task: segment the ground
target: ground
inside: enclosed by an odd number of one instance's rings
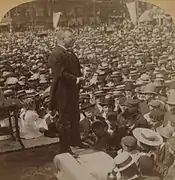
[[[23,151],[16,152],[12,152],[5,154],[0,154],[0,163],[1,161],[0,168],[0,179],[3,180],[56,180],[56,179],[54,175],[55,171],[53,162],[53,158],[58,154],[59,150],[59,145],[57,144],[53,144],[55,145],[51,145],[34,149],[30,149]]]

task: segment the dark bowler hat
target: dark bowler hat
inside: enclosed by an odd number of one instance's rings
[[[87,93],[81,93],[80,95],[80,99],[90,99],[90,95]]]
[[[95,105],[90,103],[85,103],[83,104],[82,105],[81,110],[88,111],[94,110],[93,109]]]
[[[96,120],[101,121],[105,121],[105,118],[100,115],[96,115],[95,118],[96,116]]]
[[[131,91],[135,89],[135,86],[132,81],[128,81],[124,83],[125,85],[125,91]]]
[[[131,99],[127,99],[124,104],[126,106],[138,106],[140,102],[140,100],[139,99],[135,99],[129,98]]]
[[[109,121],[117,121],[117,113],[115,112],[109,112],[107,115],[108,122]]]
[[[108,125],[105,121],[97,120],[93,122],[92,125],[92,129],[94,130],[95,129],[102,128],[106,128]]]

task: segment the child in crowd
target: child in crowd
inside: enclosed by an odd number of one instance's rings
[[[96,137],[96,141],[93,147],[98,150],[104,151],[106,152],[108,148],[108,141],[110,136],[108,132],[107,133],[108,126],[106,122],[100,121],[99,120],[95,121],[92,125],[92,130]]]
[[[25,100],[25,104],[23,110],[22,110],[20,115],[21,125],[21,129],[20,127],[21,133],[21,138],[28,139],[33,139],[41,136],[45,133],[44,132],[48,130],[48,127],[46,122],[45,119],[41,118],[39,118],[39,116],[35,110],[36,107],[35,102],[32,98],[29,98]]]
[[[89,103],[82,107],[82,112],[84,116],[84,118],[80,120],[80,133],[83,140],[89,135],[91,130],[91,126],[94,120],[93,111],[93,105],[92,105]]]
[[[120,148],[121,147],[120,144],[122,136],[122,133],[121,128],[118,127],[117,122],[117,116],[116,112],[112,112],[108,113],[107,119],[109,127],[108,125],[108,132],[110,135],[108,141],[108,154],[109,154],[113,157],[115,157],[117,154],[117,152]]]
[[[138,157],[140,152],[137,147],[137,140],[132,136],[126,136],[122,138],[121,143],[122,148],[118,151],[118,154],[125,152],[129,153],[130,155],[137,164]]]
[[[107,131],[108,127],[107,123],[104,121],[96,120],[92,123],[91,128],[91,130],[88,135],[84,139],[83,137],[83,142],[89,145],[89,147],[93,148],[97,150],[104,151],[106,152],[108,148],[109,134]]]

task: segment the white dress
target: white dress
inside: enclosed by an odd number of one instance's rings
[[[21,128],[20,130],[21,138],[28,139],[33,139],[39,137],[43,135],[39,130],[40,128],[44,128],[44,129],[48,130],[48,128],[46,123],[44,119],[39,118],[39,116],[36,112],[31,110],[26,110],[28,111],[23,111],[20,116],[21,122]]]

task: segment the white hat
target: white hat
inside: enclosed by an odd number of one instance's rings
[[[175,105],[175,90],[174,89],[170,91],[169,90],[168,101],[167,99],[167,104],[174,105]]]
[[[154,83],[151,83],[147,84],[144,88],[142,93],[155,94],[156,94],[156,85]]]
[[[7,79],[5,83],[5,84],[9,85],[13,85],[17,83],[18,83],[18,79],[14,77],[11,77],[7,78]]]
[[[173,135],[173,130],[174,129],[170,128],[170,126],[164,126],[166,127],[161,127],[157,128],[157,132],[163,137],[167,139],[171,138]]]
[[[129,153],[125,152],[119,154],[114,158],[114,162],[116,166],[120,172],[125,170],[135,163]]]
[[[145,128],[137,128],[133,130],[133,134],[136,139],[140,142],[146,145],[151,146],[159,146],[163,143],[163,139],[158,133],[153,131],[153,130]]]

